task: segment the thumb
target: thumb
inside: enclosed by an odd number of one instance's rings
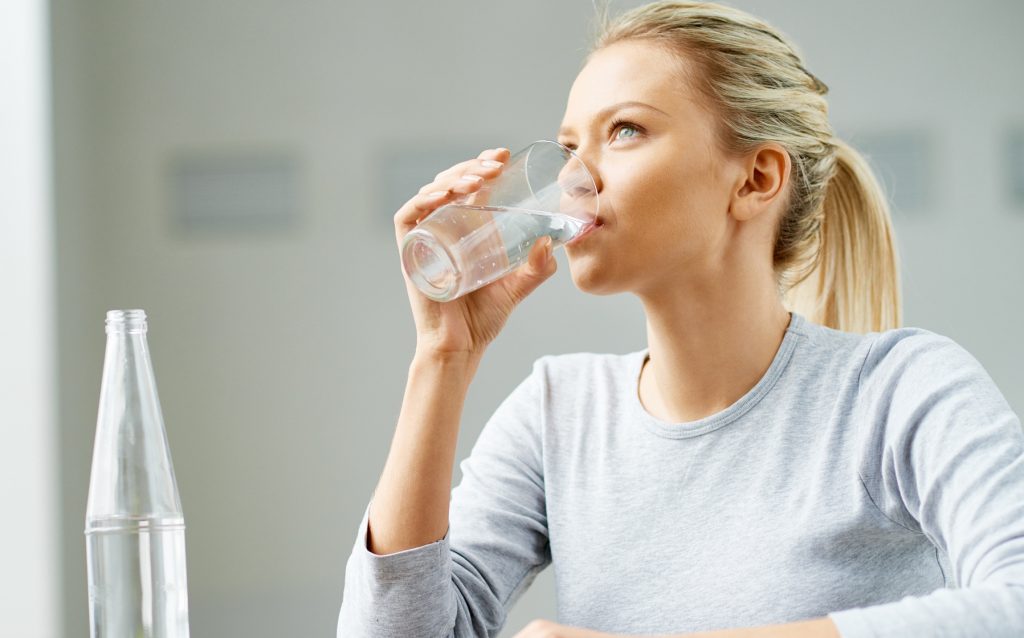
[[[553,275],[557,269],[557,260],[553,257],[552,241],[550,237],[546,236],[537,240],[531,248],[527,261],[522,265],[510,276],[512,280],[511,287],[517,299],[521,300],[531,293],[542,283]]]

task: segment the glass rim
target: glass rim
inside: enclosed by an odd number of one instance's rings
[[[523,151],[537,145],[543,143],[553,144],[561,149],[577,161],[584,171],[589,179],[593,188],[595,204],[593,218],[590,223],[595,223],[599,216],[600,210],[600,198],[598,194],[596,182],[590,169],[582,158],[575,152],[571,149],[557,141],[548,139],[538,139],[524,147]]]

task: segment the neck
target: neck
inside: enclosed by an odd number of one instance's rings
[[[730,406],[756,385],[770,366],[781,344],[790,320],[769,273],[768,278],[728,277],[655,295],[651,294],[640,296],[647,319],[649,358],[641,373],[639,393],[642,404],[655,417],[668,422],[687,422],[710,416]]]

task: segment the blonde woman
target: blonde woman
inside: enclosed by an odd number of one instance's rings
[[[419,338],[392,447],[347,565],[339,637],[496,637],[518,597],[547,565],[555,570],[559,622],[536,620],[518,638],[589,638],[632,635],[746,637],[858,637],[1024,636],[1024,437],[1020,422],[981,365],[954,341],[921,329],[901,328],[897,262],[888,212],[875,180],[858,154],[833,135],[827,116],[826,89],[777,30],[742,11],[712,4],[659,1],[607,21],[569,94],[560,137],[591,169],[601,194],[601,228],[566,249],[574,285],[590,294],[634,293],[646,311],[648,348],[630,354],[543,356],[486,424],[449,496],[460,413],[479,361],[515,306],[556,271],[550,249],[538,241],[527,264],[508,277],[453,302],[436,304],[407,286]],[[509,151],[495,148],[440,174],[395,215],[397,240],[456,193],[472,192],[499,173]]]

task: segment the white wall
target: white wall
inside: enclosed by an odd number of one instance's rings
[[[148,2],[54,0],[55,111],[60,329],[62,538],[66,636],[85,636],[84,508],[102,354],[102,314],[107,308],[143,307],[150,316],[150,343],[186,517],[193,635],[250,637],[331,635],[340,601],[343,570],[360,516],[381,471],[398,412],[414,338],[381,180],[381,158],[397,144],[512,148],[555,133],[586,42],[590,0],[402,3],[249,0]],[[774,22],[801,43],[812,70],[832,86],[835,125],[851,134],[887,126],[924,125],[937,139],[936,208],[923,217],[897,219],[905,266],[907,323],[935,329],[960,341],[984,363],[1018,412],[1024,409],[1024,343],[1017,318],[1024,313],[1023,215],[1001,199],[997,165],[1001,127],[1024,119],[1018,63],[1024,47],[1012,28],[1024,19],[1020,3],[990,0],[935,9],[928,3],[752,1],[739,3]],[[487,417],[541,354],[583,350],[624,352],[644,346],[643,315],[631,297],[588,297],[574,290],[562,255],[559,274],[519,307],[478,372],[465,411],[458,455],[465,456]],[[301,160],[302,206],[298,225],[277,233],[183,234],[170,219],[166,163],[183,153],[267,151],[291,152]],[[549,569],[523,598],[503,634],[510,637],[534,616],[554,617],[553,580]]]
[[[54,373],[55,337],[50,156],[49,95],[49,49],[46,2],[39,0],[25,0],[0,6],[0,86],[4,87],[0,108],[0,236],[0,353],[0,521],[0,635],[30,638],[55,638],[60,635],[57,486]]]

